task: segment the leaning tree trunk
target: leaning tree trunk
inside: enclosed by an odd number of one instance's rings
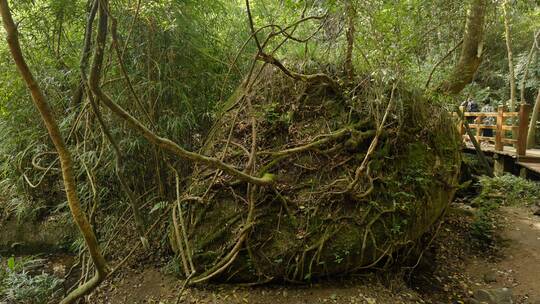
[[[450,94],[457,94],[463,90],[472,80],[482,60],[483,46],[483,41],[485,22],[485,16],[489,0],[472,0],[472,5],[468,13],[465,29],[462,50],[458,64],[456,65],[449,78],[447,79],[439,86],[438,91]]]
[[[520,89],[521,97],[520,96],[521,103],[526,104],[525,95],[525,86],[528,75],[530,64],[532,60],[536,53],[536,42],[538,37],[540,37],[540,31],[537,31],[534,36],[532,45],[527,58],[527,62],[524,69],[523,78],[521,81]],[[535,101],[533,113],[530,120],[527,138],[527,148],[533,148],[535,142],[536,124],[538,120],[538,112],[540,109],[540,103],[539,99],[540,97],[540,90],[539,95]]]
[[[17,28],[12,17],[7,0],[0,0],[0,12],[7,35],[7,40],[11,53],[16,65],[30,92],[35,106],[39,112],[51,139],[57,151],[60,160],[65,190],[69,207],[74,220],[84,238],[91,257],[96,269],[96,274],[92,279],[69,294],[61,303],[72,303],[77,299],[93,290],[107,275],[108,269],[104,258],[101,253],[97,239],[88,220],[86,215],[81,207],[77,193],[73,170],[73,165],[70,153],[65,144],[58,126],[54,118],[50,107],[38,84],[32,74],[24,58],[19,42]]]
[[[540,36],[540,30],[534,34],[533,39],[532,45],[527,57],[527,60],[525,66],[523,70],[523,76],[521,80],[520,89],[520,99],[521,103],[526,103],[525,96],[525,92],[526,88],[525,87],[529,72],[529,68],[532,61],[536,54],[537,47],[537,43],[536,42]]]
[[[529,126],[527,141],[527,148],[533,148],[534,144],[535,144],[536,130],[536,122],[538,121],[540,108],[540,89],[539,89],[534,106]]]
[[[84,37],[84,44],[81,56],[80,63],[80,67],[81,71],[86,72],[87,67],[91,52],[92,40],[92,36],[93,22],[97,13],[98,3],[99,0],[97,0],[92,3],[87,19]],[[74,94],[72,98],[72,106],[79,106],[83,98],[84,92],[84,82],[83,77],[80,77]]]
[[[513,56],[511,42],[510,26],[509,22],[508,9],[508,2],[509,1],[505,0],[503,4],[504,21],[505,29],[505,36],[507,51],[509,71],[510,98],[510,101],[508,105],[510,111],[514,111],[516,104],[516,90],[515,75],[513,63]]]
[[[449,78],[442,82],[439,86],[437,90],[442,93],[449,94],[457,94],[463,90],[465,86],[472,82],[475,74],[479,67],[482,59],[483,41],[485,22],[485,16],[488,4],[490,0],[472,0],[472,5],[468,13],[463,40],[462,50],[458,64],[455,67]],[[474,136],[469,136],[474,146],[478,156],[483,163],[487,163],[485,156],[480,148],[479,144]],[[468,134],[471,135],[467,122],[464,123]]]

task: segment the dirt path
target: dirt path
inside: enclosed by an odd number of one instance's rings
[[[511,288],[518,301],[522,303],[530,303],[535,304],[540,303],[540,217],[533,215],[531,211],[527,208],[505,207],[501,209],[502,220],[504,227],[501,234],[504,246],[501,252],[501,258],[494,261],[489,261],[479,258],[471,258],[466,264],[466,270],[474,281],[482,288],[499,288],[504,287]]]

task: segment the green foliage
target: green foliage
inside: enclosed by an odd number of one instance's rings
[[[250,36],[246,18],[244,1],[162,1],[142,2],[122,0],[111,2],[111,12],[117,18],[121,49],[125,50],[123,61],[142,106],[136,104],[128,92],[116,59],[112,55],[104,76],[104,88],[114,99],[156,132],[192,149],[198,148],[216,115],[216,106],[232,92],[247,71],[255,49],[253,41],[244,45]],[[114,157],[110,148],[101,146],[99,132],[88,130],[89,111],[71,103],[79,76],[79,67],[88,1],[74,1],[26,0],[14,2],[12,9],[19,24],[22,45],[29,63],[60,121],[61,129],[71,148],[78,166],[77,179],[80,183],[83,202],[126,199],[113,194],[120,192],[114,171]],[[356,35],[353,62],[359,76],[388,81],[398,76],[417,87],[424,83],[435,64],[461,39],[466,7],[462,2],[438,0],[354,1]],[[39,153],[53,151],[31,102],[26,88],[17,76],[7,48],[2,46],[0,52],[0,70],[0,192],[5,197],[24,197],[23,201],[43,209],[65,207],[57,171],[44,172],[34,167],[31,159]],[[323,19],[311,19],[289,29],[290,37],[279,37],[268,42],[267,51],[282,46],[274,53],[287,67],[302,72],[328,72],[341,76],[346,43],[347,14],[344,1],[281,1],[251,0],[251,7],[256,29],[272,24],[284,27],[304,17],[318,16]],[[126,174],[133,178],[128,182],[143,193],[158,185],[165,164],[159,162],[155,149],[104,111],[104,117],[126,158]],[[487,62],[492,74],[480,74],[478,87],[470,90],[478,100],[493,95],[500,101],[505,99],[505,48],[502,38],[498,7],[489,19]],[[529,1],[521,1],[512,8],[518,78],[523,74],[523,59],[530,46],[531,33],[537,27],[539,10]],[[281,113],[275,108],[268,111],[266,121],[286,125],[291,121],[290,113]],[[458,59],[457,52],[439,67],[432,84],[441,80]],[[530,92],[538,82],[537,63],[533,62],[526,86]],[[268,26],[257,35],[262,39],[277,28]],[[46,167],[54,161],[54,157],[38,158],[41,165]],[[97,185],[92,185],[88,175],[93,175]],[[84,165],[97,170],[88,173]],[[295,40],[313,37],[304,43]]]
[[[537,91],[540,86],[540,60],[538,60],[538,51],[534,53],[528,66],[527,65],[529,56],[528,52],[522,52],[516,56],[517,63],[515,68],[517,83],[521,89],[522,81],[524,81],[526,95],[528,100],[533,100]]]
[[[472,241],[472,247],[482,250],[492,248],[495,243],[495,235],[497,224],[496,216],[494,212],[500,206],[498,203],[491,200],[482,200],[475,213],[475,217],[470,227],[469,236]]]
[[[531,205],[540,199],[540,186],[538,183],[524,179],[508,174],[502,176],[491,178],[484,176],[480,177],[479,182],[481,190],[479,195],[472,201],[472,205],[476,207],[475,219],[471,226],[470,235],[474,246],[480,249],[489,249],[494,245],[497,226],[497,217],[495,211],[501,206]]]
[[[157,211],[161,211],[166,208],[169,204],[170,203],[166,201],[162,201],[155,204],[154,205],[149,212],[149,214],[151,214]]]
[[[480,194],[473,200],[472,204],[475,206],[488,206],[492,205],[501,206],[515,206],[517,205],[522,206],[534,204],[540,199],[540,185],[536,182],[528,180],[510,174],[506,174],[499,177],[491,178],[484,176],[479,179],[481,190]]]
[[[484,45],[487,46],[484,50],[484,59],[475,79],[475,81],[480,88],[491,87],[490,98],[500,104],[506,103],[510,96],[507,52],[504,31],[503,15],[500,3],[496,4],[488,16]],[[540,26],[540,8],[534,0],[524,0],[522,1],[512,1],[509,7],[510,26],[512,49],[514,56],[514,65],[517,88],[519,91],[521,82],[523,78],[526,59],[533,43],[533,36]],[[538,59],[531,61],[531,63],[526,85],[526,98],[528,102],[532,102],[537,92],[537,88],[530,87],[540,81],[539,75],[537,71],[538,67]],[[464,93],[463,98],[468,94]]]
[[[156,132],[194,150],[198,147],[214,116],[214,106],[230,94],[245,71],[250,53],[243,53],[235,63],[231,65],[237,51],[249,36],[244,18],[245,14],[238,3],[227,1],[182,1],[142,2],[138,10],[136,1],[116,1],[111,3],[112,14],[117,18],[121,50],[127,42],[123,59],[136,93],[142,102],[142,109],[126,91],[126,86],[115,57],[112,66],[105,71],[104,80],[114,79],[104,87],[114,99]],[[103,138],[85,98],[80,106],[72,101],[80,76],[79,67],[87,11],[87,1],[37,1],[17,1],[12,7],[14,16],[19,22],[20,39],[27,61],[51,105],[61,129],[75,160],[79,194],[84,205],[106,201],[117,202],[111,208],[122,208],[125,201],[116,176],[114,154]],[[36,219],[51,213],[68,211],[62,189],[58,161],[53,148],[32,104],[26,87],[18,75],[6,45],[0,45],[0,118],[0,194],[3,199],[0,203],[0,211],[22,218]],[[104,117],[113,135],[118,141],[126,161],[124,170],[129,177],[128,183],[141,195],[153,187],[162,187],[165,164],[156,150],[143,139],[120,124],[104,110]],[[169,199],[163,196],[159,200]]]
[[[62,284],[62,280],[56,277],[43,272],[40,273],[36,271],[43,266],[43,260],[27,257],[19,258],[11,257],[6,260],[0,257],[0,302],[27,304],[32,304],[53,303],[58,300]]]

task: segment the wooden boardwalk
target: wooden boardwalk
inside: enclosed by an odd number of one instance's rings
[[[483,151],[491,155],[495,154],[512,159],[516,165],[527,169],[540,175],[540,149],[526,149],[526,156],[518,156],[516,149],[514,147],[506,146],[501,151],[497,151],[494,144],[481,143],[482,152]],[[474,152],[475,150],[474,146],[470,142],[466,142],[465,149],[471,151],[469,152]]]
[[[527,135],[529,124],[530,105],[521,105],[518,112],[506,112],[503,106],[499,106],[497,112],[464,112],[464,118],[469,121],[469,128],[475,133],[474,136],[479,143],[482,151],[486,154],[491,155],[495,161],[495,174],[501,174],[506,171],[510,171],[508,168],[512,166],[521,168],[520,175],[527,176],[527,170],[540,176],[540,149],[527,149]],[[459,129],[463,139],[465,149],[471,151],[475,150],[474,146],[465,131],[465,126],[461,120],[459,123]],[[483,118],[494,117],[490,122]],[[492,130],[490,134],[486,134],[485,130]]]

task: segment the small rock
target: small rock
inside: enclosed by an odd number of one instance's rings
[[[473,207],[469,205],[462,203],[456,203],[452,204],[452,206],[453,208],[449,210],[451,211],[458,215],[472,216],[475,214],[476,208]]]
[[[497,282],[497,274],[493,271],[489,271],[483,275],[484,282],[488,284]]]
[[[501,288],[497,289],[489,289],[491,290],[482,289],[475,291],[473,297],[476,300],[482,303],[484,302],[488,304],[512,304],[514,303],[512,299],[512,293],[511,289],[505,288]]]
[[[375,304],[377,303],[376,299],[372,298],[365,298],[365,300],[366,300],[368,304]]]
[[[539,216],[540,216],[540,207],[536,208],[536,209],[533,213],[534,215]]]

